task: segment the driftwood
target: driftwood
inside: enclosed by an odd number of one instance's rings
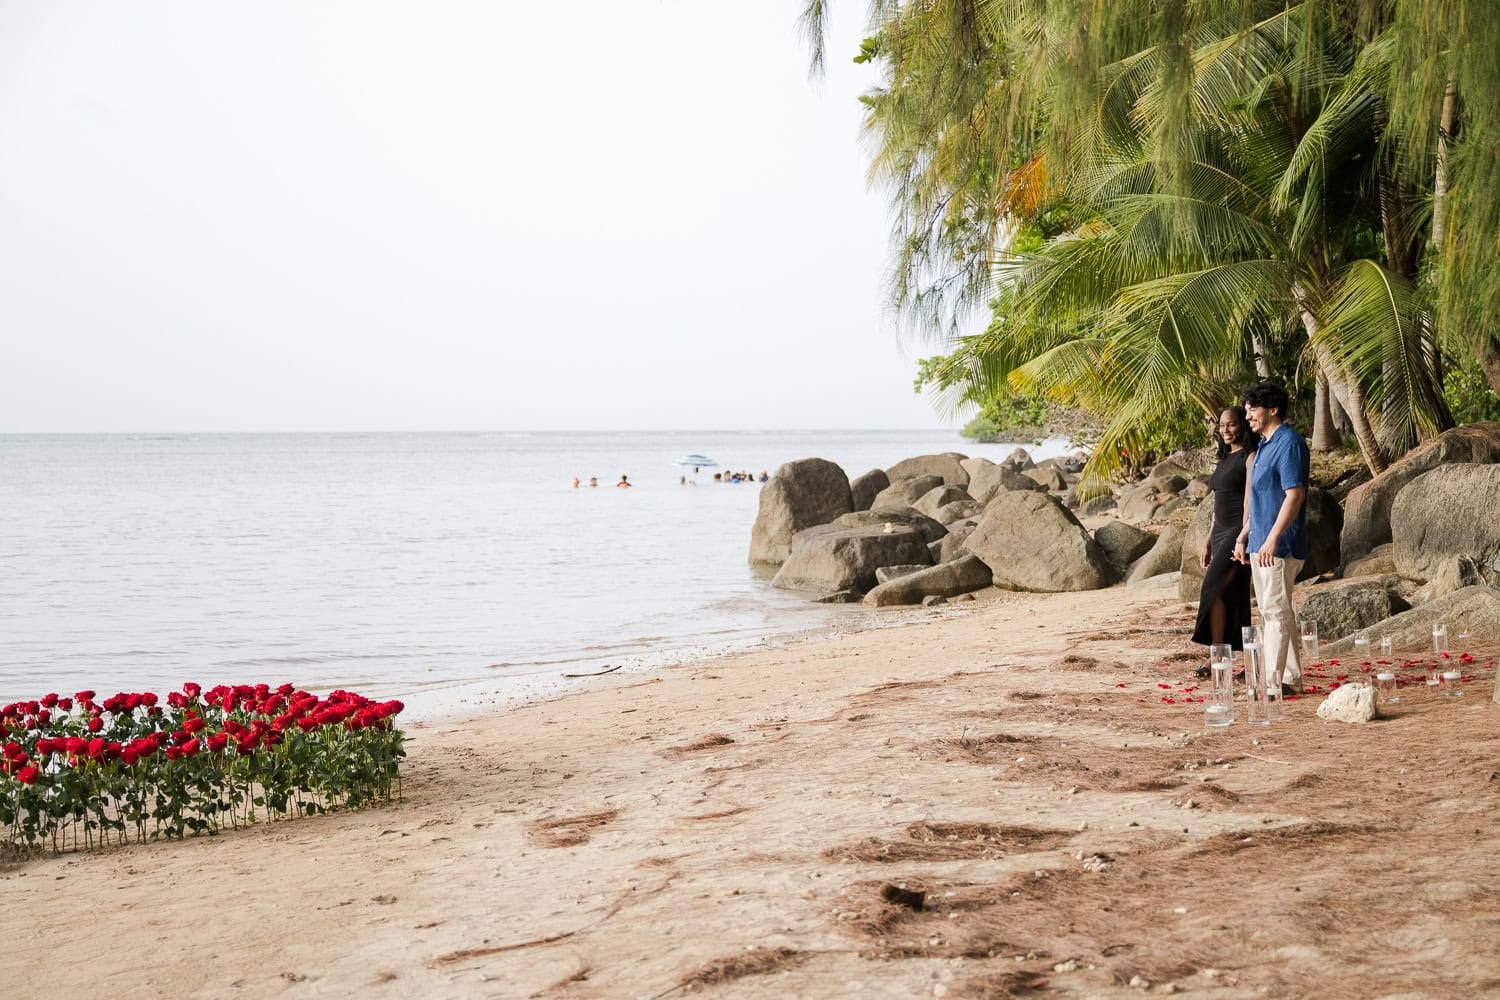
[[[608,666],[603,670],[590,673],[565,673],[561,675],[564,678],[582,678],[600,676],[612,673],[621,669],[625,665],[621,664],[620,665]]]

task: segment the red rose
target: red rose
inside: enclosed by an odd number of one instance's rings
[[[96,692],[92,690],[83,690],[75,693],[75,698],[81,701],[90,701],[96,697]]]
[[[103,727],[102,719],[96,716],[89,719],[87,725],[88,730],[92,733],[98,733]]]
[[[55,693],[47,693],[41,700],[41,705],[46,708],[51,708],[57,706],[60,697]]]
[[[102,738],[96,738],[88,742],[87,753],[91,759],[99,759],[102,755],[107,742]]]
[[[69,698],[60,698],[58,704],[59,708],[65,711],[71,711],[73,707],[73,699]]]
[[[182,692],[190,698],[194,698],[198,697],[202,690],[199,684],[192,682],[188,682],[183,685]]]
[[[16,775],[16,779],[23,784],[30,785],[34,784],[40,775],[40,771],[35,766],[27,766],[22,768]]]
[[[216,752],[222,752],[227,744],[228,736],[223,732],[214,734],[208,736],[208,746],[211,751]]]
[[[200,748],[200,739],[194,738],[183,744],[180,749],[183,756],[189,756],[197,754]]]
[[[205,728],[206,724],[205,720],[198,716],[193,716],[186,719],[183,723],[182,729],[190,733],[196,733],[201,731]]]
[[[121,751],[121,758],[127,766],[133,766],[137,761],[138,757],[136,749],[132,746],[126,746]]]

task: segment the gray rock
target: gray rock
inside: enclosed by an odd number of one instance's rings
[[[948,526],[948,534],[941,540],[932,544],[938,547],[934,553],[934,563],[952,562],[969,554],[966,541],[978,525],[975,519],[966,519]]]
[[[1174,477],[1183,479],[1184,483],[1194,477],[1194,471],[1179,461],[1170,458],[1154,465],[1148,474],[1148,478],[1170,478]]]
[[[809,527],[825,524],[854,509],[847,475],[838,465],[823,459],[809,458],[783,464],[760,491],[758,514],[753,527],[749,555],[749,563],[775,565],[787,560],[794,534]]]
[[[1394,559],[1392,554],[1393,544],[1388,542],[1374,548],[1366,555],[1344,564],[1344,575],[1351,578],[1365,576],[1395,574],[1396,570]]]
[[[1305,528],[1307,532],[1309,555],[1298,575],[1298,580],[1310,579],[1337,568],[1340,561],[1340,539],[1344,521],[1344,513],[1337,501],[1323,489],[1310,488],[1306,497],[1306,515]]]
[[[890,531],[875,527],[838,528],[826,525],[805,530],[794,536],[790,554],[772,581],[772,586],[783,589],[828,593],[843,590],[868,591],[877,585],[876,569],[882,566],[909,564],[925,564],[930,557],[924,537],[915,527],[893,525]]]
[[[1118,506],[1119,516],[1135,522],[1145,523],[1151,520],[1161,505],[1153,489],[1147,484],[1143,483],[1122,489]]]
[[[973,480],[980,469],[991,467],[997,465],[992,460],[982,457],[973,457],[971,458],[966,458],[960,461],[961,466],[969,476],[970,484],[972,485]]]
[[[981,504],[986,504],[1001,492],[1020,490],[1025,491],[1045,491],[1046,487],[1025,475],[1007,466],[991,464],[979,469],[967,488],[971,497]]]
[[[1190,480],[1186,475],[1177,474],[1169,475],[1152,475],[1143,480],[1139,485],[1148,488],[1154,493],[1158,494],[1169,493],[1180,493],[1186,488]]]
[[[1398,581],[1393,577],[1376,577],[1317,587],[1308,591],[1303,598],[1298,613],[1299,620],[1311,620],[1317,623],[1320,643],[1337,640],[1378,623],[1411,608],[1408,603],[1390,590]]]
[[[878,584],[884,584],[898,578],[931,568],[931,564],[925,563],[923,564],[915,564],[888,566],[883,566],[876,569],[875,574]]]
[[[1485,582],[1477,565],[1466,556],[1451,556],[1439,563],[1428,582],[1416,592],[1415,599],[1420,603],[1426,603],[1464,588]]]
[[[860,592],[852,590],[840,590],[815,599],[817,603],[834,604],[849,604],[860,603],[864,597]]]
[[[1106,494],[1083,502],[1080,509],[1083,516],[1095,516],[1117,508],[1117,502],[1114,496]]]
[[[893,483],[902,479],[935,476],[939,477],[944,485],[966,486],[970,479],[969,474],[961,464],[963,457],[957,453],[919,456],[903,460],[885,470]]]
[[[1378,717],[1374,689],[1371,685],[1357,683],[1345,685],[1332,692],[1317,709],[1318,717],[1326,720],[1353,723],[1366,723]]]
[[[916,528],[923,536],[926,543],[936,541],[947,535],[947,529],[939,522],[908,507],[904,508],[889,508],[871,511],[855,511],[835,519],[829,526],[840,529],[867,527],[885,528],[886,523]]]
[[[890,481],[885,471],[881,469],[873,469],[851,481],[852,507],[854,511],[870,510],[876,496],[890,485]]]
[[[957,501],[972,501],[971,497],[963,487],[945,485],[936,487],[924,494],[911,504],[912,508],[930,517],[936,518],[937,509],[947,504]]]
[[[1089,590],[1107,586],[1118,576],[1104,551],[1075,518],[1057,499],[1042,493],[1006,492],[992,499],[965,545],[993,571],[994,585],[1005,589],[1042,592]]]
[[[1157,535],[1122,521],[1110,521],[1095,530],[1094,538],[1105,551],[1113,563],[1122,568],[1132,563],[1150,550],[1157,543]]]
[[[943,505],[934,512],[934,519],[945,525],[978,517],[983,512],[984,506],[976,501],[968,499],[951,502]]]
[[[939,606],[947,603],[947,599],[941,595],[928,595],[922,599],[921,604],[925,607]]]
[[[1185,530],[1182,525],[1168,525],[1156,536],[1152,547],[1131,564],[1126,575],[1126,582],[1128,586],[1149,578],[1178,571],[1181,563],[1181,552]]]
[[[1031,478],[1050,491],[1059,491],[1066,490],[1069,485],[1068,481],[1061,471],[1054,466],[1038,466],[1024,472],[1023,474]]]
[[[1153,520],[1161,521],[1172,517],[1177,511],[1182,510],[1190,505],[1191,501],[1184,496],[1175,496],[1160,505],[1153,515]]]
[[[1178,568],[1182,572],[1179,584],[1179,596],[1181,600],[1196,602],[1199,598],[1204,571],[1200,562],[1202,548],[1211,531],[1213,516],[1213,504],[1206,503],[1199,506],[1184,532],[1181,543]]]
[[[1399,575],[1424,581],[1433,578],[1441,567],[1460,555],[1471,560],[1485,583],[1500,583],[1500,464],[1447,464],[1415,477],[1397,496],[1391,510],[1394,561]]]
[[[953,562],[931,567],[890,581],[879,586],[866,595],[865,603],[874,606],[925,604],[932,598],[946,599],[990,587],[992,573],[983,562],[971,555]]]
[[[1406,611],[1333,642],[1321,644],[1323,656],[1342,656],[1352,651],[1354,637],[1367,637],[1374,642],[1386,634],[1392,637],[1398,656],[1415,655],[1431,650],[1431,626],[1437,622],[1446,622],[1451,636],[1456,636],[1466,627],[1475,635],[1492,637],[1500,634],[1500,590],[1483,584],[1466,588]]]
[[[893,480],[890,486],[878,493],[872,501],[870,509],[875,510],[886,508],[902,508],[911,507],[918,500],[933,489],[944,485],[940,477],[932,476]]]
[[[1017,447],[1000,463],[1016,472],[1023,472],[1034,467],[1034,463],[1029,453],[1025,448]]]
[[[1346,564],[1368,553],[1382,543],[1392,541],[1392,511],[1396,498],[1408,484],[1423,474],[1443,465],[1455,463],[1492,463],[1500,461],[1500,423],[1480,422],[1458,427],[1440,434],[1437,439],[1415,449],[1385,470],[1381,475],[1349,492],[1344,506],[1345,520],[1342,542],[1342,561]]]
[[[1199,476],[1190,481],[1183,491],[1184,496],[1194,499],[1203,499],[1209,496],[1211,492],[1211,488],[1209,484],[1209,476]]]

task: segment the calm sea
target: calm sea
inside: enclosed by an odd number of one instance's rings
[[[955,432],[813,432],[129,435],[0,435],[0,703],[56,691],[166,690],[184,682],[291,682],[318,691],[339,687],[408,700],[413,716],[429,716],[547,692],[572,682],[561,676],[623,665],[628,670],[810,633],[878,624],[891,616],[858,608],[820,605],[773,589],[745,564],[760,485],[720,484],[673,463],[684,453],[705,453],[726,468],[756,473],[800,457],[826,456],[853,476],[912,455],[950,450],[1002,459],[1014,446],[966,443]],[[627,473],[634,489],[612,488]]]

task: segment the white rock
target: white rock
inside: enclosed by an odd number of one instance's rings
[[[1150,981],[1139,975],[1135,975],[1131,979],[1128,984],[1131,988],[1144,989],[1149,989],[1150,985]]]
[[[1362,723],[1374,720],[1378,716],[1373,686],[1363,684],[1349,684],[1341,687],[1331,693],[1317,709],[1318,717],[1328,720],[1355,723]]]

